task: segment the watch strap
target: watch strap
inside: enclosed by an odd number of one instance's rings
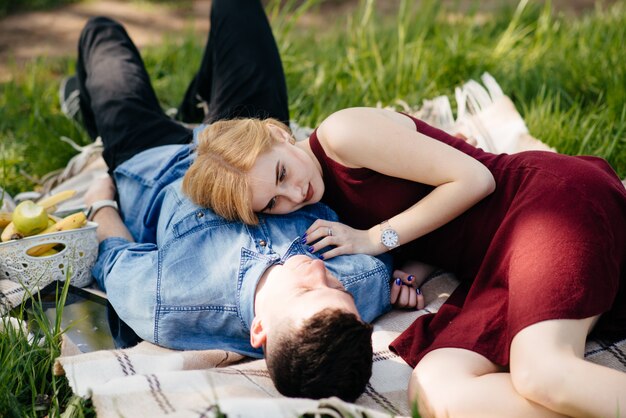
[[[117,202],[113,200],[106,199],[104,200],[99,200],[95,202],[88,208],[87,215],[87,220],[92,221],[96,213],[101,209],[105,207],[111,207],[118,211],[119,209]]]

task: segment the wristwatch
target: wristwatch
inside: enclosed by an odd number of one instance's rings
[[[106,199],[108,200],[99,200],[95,202],[88,208],[87,215],[87,220],[92,221],[96,213],[101,209],[105,207],[111,207],[118,211],[119,211],[118,205],[116,201]]]
[[[391,250],[399,245],[399,238],[397,232],[392,228],[387,220],[380,223],[381,231],[381,242],[387,249]]]

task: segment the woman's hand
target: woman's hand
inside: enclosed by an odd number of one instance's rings
[[[406,309],[423,309],[425,305],[424,297],[419,288],[420,280],[413,275],[401,270],[395,270],[393,273],[393,282],[391,283],[390,296],[390,302],[395,308]]]
[[[319,255],[319,258],[326,260],[344,254],[359,254],[377,255],[382,253],[386,250],[379,241],[371,234],[369,230],[358,230],[341,223],[318,219],[307,230],[302,238],[302,243],[309,245],[308,249],[310,253],[315,253],[328,246],[335,247]]]

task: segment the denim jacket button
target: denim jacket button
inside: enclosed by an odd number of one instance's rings
[[[259,239],[259,244],[261,247],[265,247],[267,244],[267,242],[266,241],[261,239],[260,241]]]
[[[198,217],[196,218],[202,218],[204,217],[204,213],[200,211],[201,212],[198,212],[196,216]]]

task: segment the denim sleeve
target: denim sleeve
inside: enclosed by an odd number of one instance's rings
[[[100,242],[98,260],[91,271],[100,287],[107,293],[107,298],[121,319],[125,322],[142,338],[149,341],[154,341],[154,318],[156,298],[156,283],[158,252],[156,245],[135,243],[122,238],[114,237]]]

